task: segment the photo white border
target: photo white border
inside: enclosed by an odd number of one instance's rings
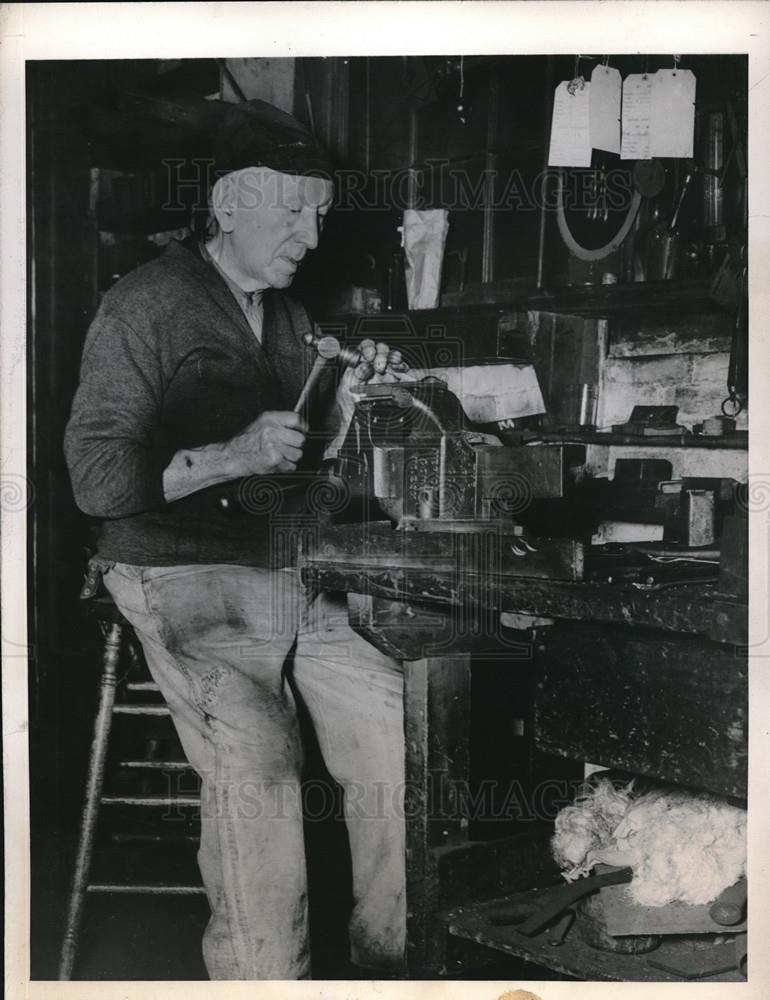
[[[770,642],[768,638],[768,509],[752,514],[752,539],[761,541],[751,556],[750,758],[750,978],[747,984],[683,984],[522,982],[358,983],[29,982],[29,830],[26,656],[26,507],[14,491],[26,481],[25,325],[26,321],[25,136],[24,61],[30,59],[145,58],[338,55],[614,53],[749,53],[750,99],[750,395],[754,403],[750,416],[750,471],[753,482],[770,494],[770,407],[763,405],[768,398],[770,291],[770,4],[761,0],[729,2],[725,0],[533,0],[513,2],[380,2],[323,3],[157,3],[3,4],[0,8],[0,338],[0,397],[2,530],[3,742],[4,746],[6,990],[7,998],[102,1000],[139,997],[320,998],[339,1000],[379,997],[499,1000],[507,991],[526,990],[545,1000],[596,997],[634,997],[762,1000],[770,994],[770,907],[761,902],[770,889],[770,832],[767,771],[770,763]]]

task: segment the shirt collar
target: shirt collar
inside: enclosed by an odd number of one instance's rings
[[[262,295],[261,291],[248,292],[243,289],[236,283],[232,279],[221,267],[205,246],[205,242],[201,241],[199,245],[201,254],[204,260],[210,263],[223,279],[234,296],[242,308],[249,308],[261,303]]]

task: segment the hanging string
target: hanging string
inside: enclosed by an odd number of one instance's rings
[[[460,55],[459,71],[460,83],[459,95],[457,107],[457,111],[461,124],[466,125],[464,99],[464,56]]]
[[[580,90],[582,91],[585,85],[585,79],[580,75],[579,64],[581,57],[580,55],[575,55],[574,60],[574,73],[573,78],[567,85],[567,91],[572,97]]]
[[[678,67],[681,57],[682,56],[677,55],[673,55],[673,76],[676,76]]]

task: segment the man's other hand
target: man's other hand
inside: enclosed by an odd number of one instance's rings
[[[366,339],[359,344],[360,361],[355,365],[347,368],[340,381],[337,391],[334,410],[333,429],[333,438],[328,445],[323,458],[333,458],[337,456],[351,422],[356,402],[361,396],[365,385],[400,381],[407,376],[410,367],[404,361],[400,351],[392,349],[384,342],[376,343],[372,340]]]
[[[381,342],[376,343],[370,339],[361,341],[358,349],[361,356],[359,363],[346,371],[350,388],[354,392],[368,382],[376,383],[400,381],[409,369],[399,350],[390,348],[388,344]]]
[[[347,368],[340,381],[337,393],[337,404],[345,418],[344,423],[348,425],[357,398],[361,397],[364,385],[401,381],[410,368],[404,361],[400,351],[392,349],[384,342],[377,343],[367,338],[359,344],[360,361],[355,365]]]
[[[302,417],[291,411],[265,411],[243,431],[229,442],[228,449],[234,476],[264,475],[294,471],[302,456],[306,433],[306,426]]]

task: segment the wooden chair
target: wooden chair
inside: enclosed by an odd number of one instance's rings
[[[120,716],[142,736],[142,723],[151,718],[168,717],[169,712],[147,670],[138,640],[131,626],[108,596],[94,596],[87,592],[89,613],[97,622],[104,638],[100,689],[88,764],[84,805],[82,810],[76,857],[58,973],[58,980],[71,980],[77,953],[86,896],[93,893],[136,893],[190,895],[204,892],[202,884],[170,884],[133,878],[122,882],[116,880],[92,881],[92,871],[97,833],[102,807],[121,806],[154,814],[163,806],[186,810],[199,808],[199,794],[144,794],[141,789],[117,794],[105,794],[105,780],[114,718]],[[117,768],[134,780],[143,773],[193,774],[185,759],[158,759],[154,752],[146,752],[135,759],[116,761]],[[151,843],[172,839],[167,833],[114,834],[112,840],[122,842],[139,839]],[[197,836],[186,836],[187,841],[197,842]],[[152,741],[145,741],[145,746],[152,748]]]

